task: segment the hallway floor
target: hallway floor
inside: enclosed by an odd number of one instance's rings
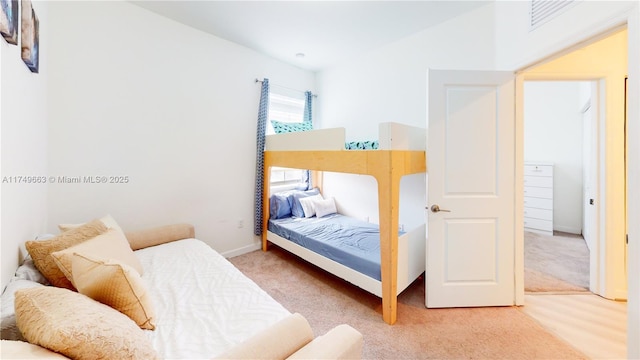
[[[576,348],[592,359],[626,359],[627,350],[626,341],[627,313],[627,303],[605,299],[592,293],[578,294],[537,294],[527,293],[525,297],[525,305],[519,309],[536,320],[544,327]]]

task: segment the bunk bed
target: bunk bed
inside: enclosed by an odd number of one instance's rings
[[[426,237],[424,224],[403,234],[399,234],[399,214],[400,180],[405,175],[426,173],[426,130],[397,123],[380,123],[376,150],[347,150],[344,127],[273,135],[267,135],[264,156],[264,167],[265,171],[263,201],[262,250],[267,251],[270,242],[381,298],[383,319],[387,324],[394,324],[397,319],[397,296],[421,274],[425,271],[425,249]],[[378,184],[380,276],[378,280],[282,237],[269,230],[270,208],[270,171],[273,166],[321,171],[369,175],[375,178]]]

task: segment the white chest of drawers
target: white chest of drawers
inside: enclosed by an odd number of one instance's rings
[[[549,235],[553,235],[553,163],[529,162],[525,162],[524,177],[524,230],[537,232]]]

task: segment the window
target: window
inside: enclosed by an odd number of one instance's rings
[[[267,135],[275,133],[271,121],[278,121],[288,123],[298,123],[302,124],[304,120],[304,106],[305,104],[304,93],[296,91],[277,88],[272,90],[269,96],[269,120],[266,131]]]
[[[304,120],[304,108],[305,102],[304,93],[297,91],[284,89],[273,86],[269,98],[269,120],[266,131],[267,135],[275,133],[271,120],[288,123],[298,123],[302,124]],[[277,167],[272,167],[270,182],[272,192],[284,191],[294,189],[306,188],[308,173],[306,170]]]
[[[306,170],[277,167],[271,167],[271,174],[270,183],[272,193],[296,189],[306,189],[307,184],[306,182],[307,172]]]

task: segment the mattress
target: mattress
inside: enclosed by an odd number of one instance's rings
[[[355,218],[339,214],[334,214],[319,218],[315,217],[307,218],[290,217],[279,219],[269,219],[268,230],[286,239],[359,272],[377,280],[381,280],[380,261],[380,234],[378,225],[359,220]]]
[[[139,250],[135,252],[144,268],[143,279],[153,300],[156,317],[156,330],[144,330],[162,359],[210,359],[287,316],[291,313],[272,298],[254,282],[243,274],[227,260],[202,241],[195,239],[185,239]]]

